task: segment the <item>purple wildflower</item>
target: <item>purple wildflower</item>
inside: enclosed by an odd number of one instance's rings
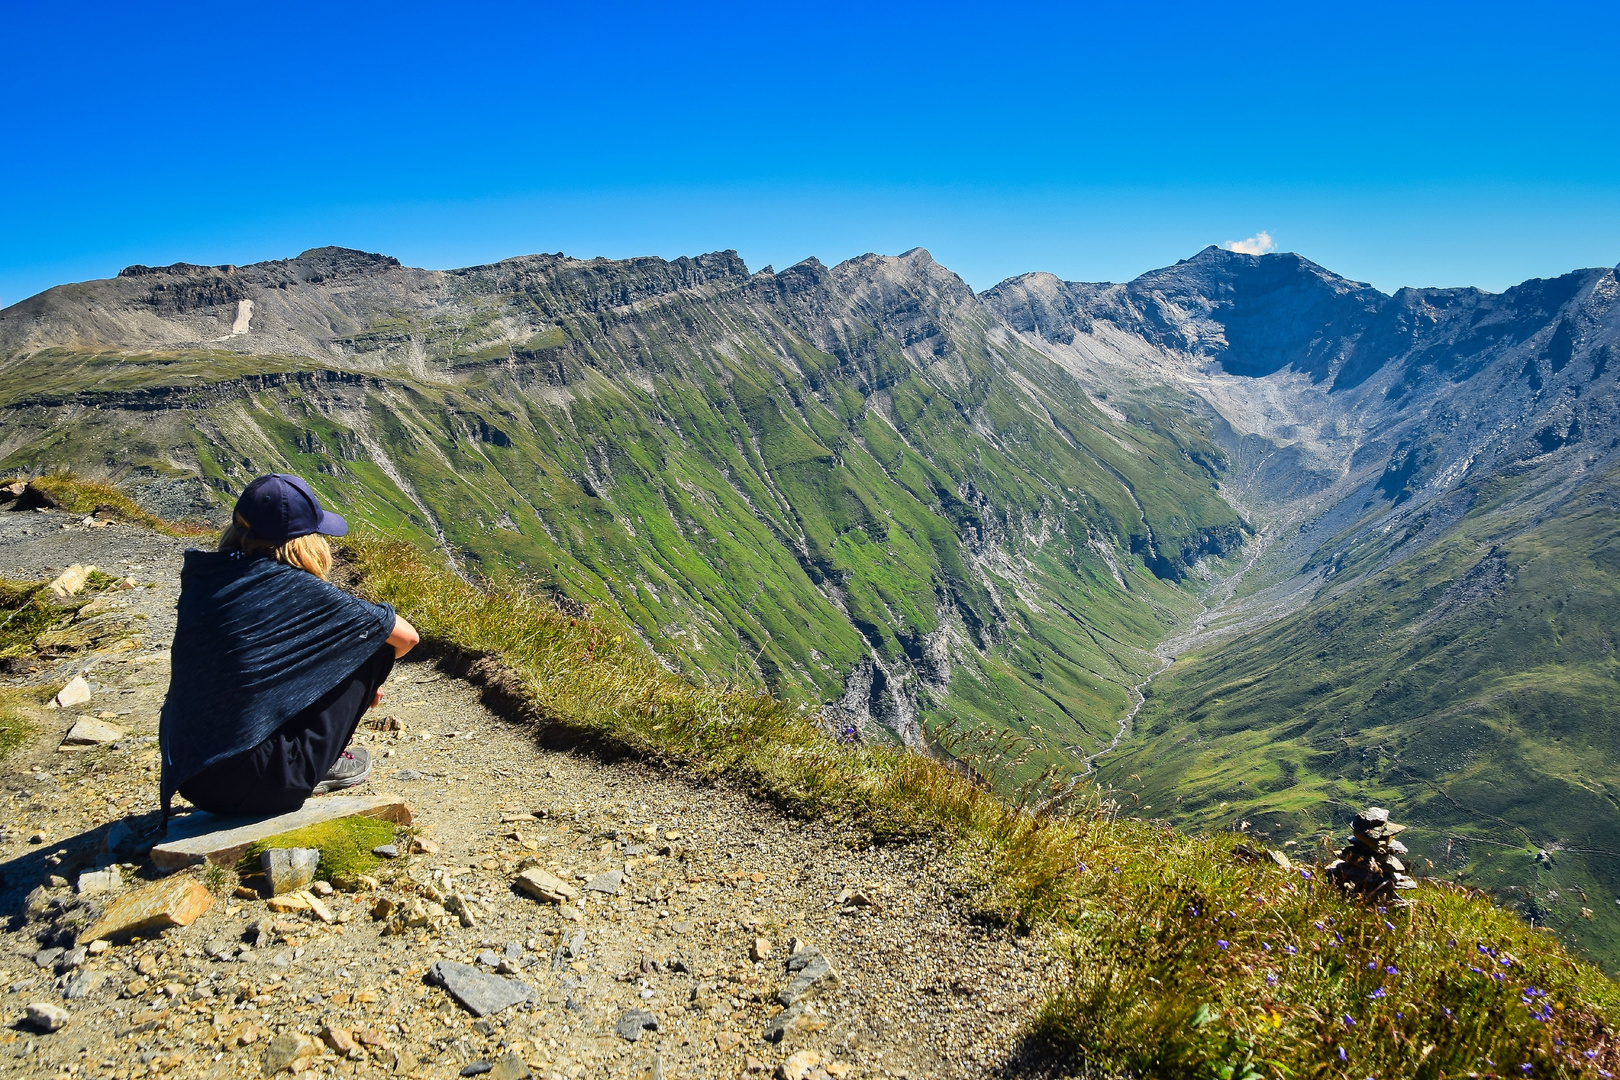
[[[1387,920],[1385,920],[1384,924],[1387,930],[1393,933],[1396,929],[1393,924]]]
[[[1226,940],[1222,939],[1217,939],[1216,944],[1223,951],[1227,950],[1230,943]]]
[[[1374,990],[1370,996],[1372,999],[1378,999],[1385,996],[1385,992],[1384,988],[1380,987]]]
[[[1277,976],[1271,972],[1266,975],[1266,981],[1268,985],[1275,985],[1277,981]]]
[[[1385,970],[1387,974],[1394,975],[1399,973],[1398,969],[1393,965],[1388,965]]]
[[[1338,1050],[1338,1056],[1341,1061],[1347,1061],[1348,1056],[1346,1050],[1341,1046]]]
[[[1308,870],[1301,869],[1300,871],[1302,878],[1306,880],[1310,880],[1312,876]]]
[[[1355,1026],[1356,1021],[1348,1014],[1342,1017],[1343,1024],[1347,1027],[1351,1027]]]
[[[1291,945],[1284,945],[1284,951],[1291,956],[1297,954],[1297,948]]]

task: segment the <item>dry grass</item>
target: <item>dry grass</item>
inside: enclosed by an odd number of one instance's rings
[[[610,626],[567,616],[546,598],[515,584],[476,589],[409,544],[358,535],[346,545],[368,596],[393,603],[434,643],[496,658],[512,671],[539,721],[573,734],[741,782],[795,814],[845,816],[880,838],[929,833],[950,837],[983,871],[983,905],[1029,926],[1044,926],[1073,958],[1069,986],[1047,1002],[1031,1037],[1051,1052],[1107,1074],[1174,1077],[1607,1076],[1620,1065],[1611,1030],[1620,1012],[1620,992],[1599,972],[1476,893],[1428,882],[1400,906],[1378,907],[1345,897],[1306,869],[1286,870],[1248,851],[1237,836],[1188,836],[1156,823],[1121,818],[1111,793],[1088,786],[1030,785],[1003,798],[994,793],[996,776],[1018,761],[1019,741],[1003,734],[946,736],[972,770],[904,752],[833,741],[802,712],[763,694],[692,684],[660,668],[627,634]]]

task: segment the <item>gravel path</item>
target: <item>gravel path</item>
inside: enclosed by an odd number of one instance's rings
[[[643,763],[543,750],[528,732],[488,711],[475,688],[425,662],[399,664],[372,726],[360,736],[377,760],[369,790],[407,796],[421,837],[437,850],[385,863],[378,888],[331,896],[332,924],[303,913],[276,915],[215,879],[221,898],[191,926],[82,959],[47,953],[53,923],[24,917],[28,897],[71,904],[79,873],[117,860],[105,852],[107,825],[156,807],[156,714],[165,690],[178,557],[185,544],[126,525],[63,528],[64,514],[0,514],[0,577],[40,579],[80,561],[148,584],[115,597],[139,642],[61,658],[7,682],[56,687],[80,672],[93,684],[93,700],[77,710],[38,712],[39,736],[3,766],[7,807],[0,833],[0,912],[10,917],[0,950],[0,1075],[263,1076],[290,1032],[316,1040],[320,1053],[293,1062],[302,1075],[451,1077],[488,1062],[495,1076],[729,1077],[742,1075],[959,1077],[1005,1071],[1054,970],[1039,944],[974,920],[964,867],[926,845],[866,850],[856,832],[789,819],[738,791],[699,784]],[[423,977],[437,959],[503,970],[534,989],[529,1001],[477,1019]],[[762,1037],[792,976],[785,965],[794,937],[818,950],[834,969],[778,1043]],[[450,917],[392,936],[370,914],[380,898],[400,903],[455,892],[468,899],[469,927]],[[609,870],[623,875],[617,895],[591,891],[566,908],[538,902],[511,887],[525,859],[579,888]],[[56,745],[79,714],[99,715],[128,733],[112,745],[65,753]],[[21,1019],[35,1001],[68,1009],[68,1025],[44,1035]],[[630,1009],[647,1010],[657,1023],[632,1043],[615,1030]],[[157,875],[147,862],[129,856],[122,868],[125,892]],[[342,1054],[317,1041],[322,1029],[343,1029],[356,1043]]]

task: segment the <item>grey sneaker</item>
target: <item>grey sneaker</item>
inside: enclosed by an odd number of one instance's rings
[[[371,761],[369,751],[363,748],[355,748],[344,752],[313,790],[312,794],[323,794],[362,784],[369,779],[371,771]]]

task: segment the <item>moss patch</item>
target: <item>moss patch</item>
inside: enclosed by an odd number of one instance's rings
[[[275,848],[313,848],[320,851],[317,876],[327,880],[340,875],[368,873],[378,865],[379,859],[370,853],[372,848],[392,842],[395,828],[392,823],[374,818],[354,816],[304,827],[257,842],[250,847],[237,867],[238,872],[244,874],[261,872],[263,851]]]

